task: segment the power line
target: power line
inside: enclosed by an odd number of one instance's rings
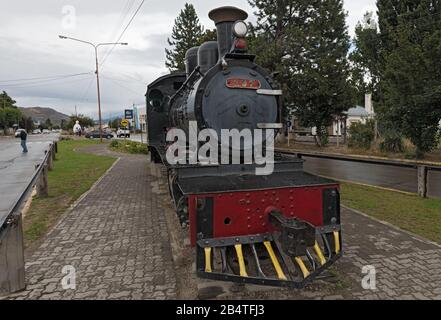
[[[142,0],[142,1],[138,7],[134,14],[120,35],[117,41],[114,42],[120,42],[121,40],[121,39],[131,24],[138,13],[142,7],[145,1],[146,0]],[[101,62],[101,66],[102,66],[113,51],[116,46],[117,45],[113,45],[108,54],[107,53]]]
[[[119,17],[119,20],[118,25],[121,24],[121,26],[117,27],[114,31],[111,38],[113,38],[114,34],[121,28],[127,16],[134,4],[134,0],[127,0],[127,1]],[[92,86],[93,82],[94,79],[92,78],[89,83],[81,97],[79,101],[80,104],[84,102]],[[105,57],[109,54],[110,54],[109,50],[106,50]],[[121,18],[124,16],[123,20]],[[114,47],[113,45],[112,50]]]
[[[140,95],[140,92],[135,91],[132,89],[121,84],[119,83],[123,81],[122,80],[118,80],[107,76],[102,76],[102,78],[112,81],[113,83],[119,86],[124,89],[128,90],[135,94]]]
[[[127,82],[138,83],[136,84],[141,85],[141,84],[146,87],[147,83],[143,81],[129,75],[118,71],[119,72],[110,72],[110,74],[115,75],[122,76],[128,79],[122,79],[112,78],[115,80]],[[107,72],[106,73],[107,75]]]
[[[46,85],[55,82],[54,85],[58,83],[65,83],[59,81],[75,77],[80,75],[76,75],[76,76],[65,77],[52,79],[37,81],[31,82],[17,83],[4,85],[0,84],[1,87],[8,88],[19,88],[32,87]],[[84,73],[83,76],[85,75],[89,75],[89,76],[93,73]],[[88,76],[87,79],[89,78]]]
[[[89,83],[85,91],[80,99],[80,102],[78,103],[83,103],[86,99],[86,97],[93,83],[94,79],[94,78],[95,77],[91,78]]]
[[[109,41],[111,41],[117,34],[117,33],[123,26],[124,21],[126,21],[127,16],[132,8],[135,2],[135,0],[127,0],[125,5],[122,10],[119,16],[117,25],[113,31],[110,37],[109,36]],[[110,48],[106,48],[105,55],[109,52]]]
[[[0,84],[1,83],[17,82],[24,81],[45,80],[50,80],[62,78],[72,77],[89,74],[91,73],[89,72],[85,73],[72,74],[64,75],[58,75],[42,77],[28,78],[17,79],[7,80],[0,80]]]
[[[27,83],[29,84],[24,84],[15,86],[7,87],[10,89],[17,89],[28,88],[44,86],[48,85],[48,83],[37,83],[31,84]],[[88,80],[89,78],[90,77],[85,77],[87,78],[76,79],[68,81],[61,81],[50,84],[53,86],[61,85]]]

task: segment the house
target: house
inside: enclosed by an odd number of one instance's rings
[[[142,132],[146,132],[147,130],[147,111],[145,107],[143,108],[136,108],[135,117],[136,129],[138,130],[142,130]]]
[[[373,107],[372,94],[365,94],[365,106],[356,106],[351,108],[340,117],[335,119],[333,125],[328,128],[328,136],[345,136],[348,130],[352,124],[357,123],[365,123],[369,119],[373,119],[375,116],[374,108]],[[316,136],[316,128],[311,128],[311,134]]]

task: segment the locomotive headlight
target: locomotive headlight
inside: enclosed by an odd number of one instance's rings
[[[247,24],[243,21],[238,21],[234,24],[233,28],[233,32],[235,36],[239,38],[245,38],[248,32],[248,28]]]

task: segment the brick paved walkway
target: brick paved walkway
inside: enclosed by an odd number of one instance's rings
[[[99,183],[72,211],[68,212],[47,237],[39,248],[30,256],[26,265],[27,279],[27,290],[13,297],[21,299],[169,299],[176,298],[176,283],[165,218],[159,209],[158,198],[152,194],[151,183],[155,178],[150,175],[147,156],[128,156],[120,155],[121,159]],[[72,265],[76,270],[76,290],[63,290],[61,283],[63,277],[62,268],[67,265]],[[102,146],[93,153],[104,154],[108,153]]]
[[[10,298],[23,299],[170,299],[179,298],[180,287],[175,276],[179,271],[174,269],[164,209],[175,220],[174,212],[166,209],[169,202],[165,180],[151,175],[147,158],[140,156],[121,156],[122,158],[99,183],[72,211],[68,212],[27,261],[27,290]],[[317,281],[304,290],[290,290],[247,286],[241,290],[234,287],[234,293],[224,289],[229,287],[224,283],[198,280],[198,287],[206,292],[219,292],[220,297],[258,299],[441,299],[441,247],[344,208],[342,214],[345,255],[331,271],[335,276],[335,283]],[[61,287],[62,268],[66,265],[75,266],[77,273],[77,290],[66,290]],[[373,265],[377,273],[376,290],[365,290],[361,287],[362,266]],[[173,230],[174,234],[182,244],[186,243],[187,232]],[[190,263],[194,260],[190,251],[185,254],[188,259],[186,270],[194,270]],[[103,148],[90,151],[101,154],[109,153]],[[197,292],[189,292],[187,296],[197,298]],[[191,291],[191,285],[185,284],[186,289]]]
[[[441,300],[441,246],[432,243],[391,226],[372,219],[348,209],[343,208],[342,212],[344,251],[344,255],[330,271],[335,277],[332,284],[318,280],[303,290],[290,290],[282,289],[265,292],[256,292],[254,288],[248,287],[240,293],[227,293],[225,297],[231,297],[249,299],[359,299],[384,299],[425,300],[429,299]],[[362,279],[367,275],[361,270],[365,266],[374,266],[376,274],[376,290],[366,290],[362,288]]]
[[[345,241],[347,245],[345,251],[345,256],[340,266],[342,272],[353,280],[353,285],[342,293],[344,298],[367,299],[441,299],[441,247],[430,242],[364,216],[345,209],[342,218],[344,222]],[[377,290],[362,290],[361,285],[361,278],[365,276],[361,271],[362,267],[367,265],[375,266],[377,274]]]

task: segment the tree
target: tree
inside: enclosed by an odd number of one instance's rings
[[[16,108],[15,103],[17,102],[11,98],[4,90],[0,95],[0,108],[4,109],[7,108]]]
[[[5,108],[0,108],[0,127],[2,127],[5,133],[7,133],[7,129],[12,127],[17,124],[20,120],[22,116],[22,114],[18,108],[7,107]]]
[[[346,17],[342,0],[317,0],[312,2],[308,1],[305,7],[299,13],[302,18],[301,23],[292,26],[287,40],[288,48],[288,54],[284,61],[290,73],[288,81],[290,99],[294,106],[294,112],[302,126],[317,128],[316,143],[321,146],[327,143],[327,127],[331,125],[336,117],[340,116],[354,104],[353,91],[349,81],[350,74],[349,70],[348,55],[350,41],[345,21]]]
[[[200,23],[195,9],[193,5],[186,3],[184,8],[175,20],[171,39],[168,39],[168,43],[171,49],[166,49],[166,66],[171,72],[176,71],[185,71],[185,55],[187,50],[198,45],[203,34],[203,28]]]
[[[249,4],[255,8],[255,14],[257,18],[257,24],[249,24],[249,33],[247,39],[249,52],[257,54],[256,63],[268,70],[276,81],[284,91],[284,104],[288,106],[292,105],[293,101],[289,84],[292,74],[292,70],[286,61],[290,51],[288,39],[291,37],[298,38],[301,36],[295,32],[295,26],[300,25],[303,18],[299,13],[304,9],[307,4],[307,0],[277,0],[273,1],[255,0],[248,0]],[[283,108],[283,117],[287,116],[291,113],[289,108]]]
[[[12,127],[17,124],[19,124],[20,119],[22,118],[22,114],[15,104],[17,102],[11,98],[4,90],[0,95],[0,127],[3,128],[4,132],[7,133],[7,129]]]
[[[280,84],[284,84],[289,76],[285,71],[282,61],[288,53],[288,45],[287,43],[288,37],[292,36],[291,31],[293,26],[301,22],[297,14],[306,1],[277,0],[273,1],[255,0],[248,0],[249,4],[256,9],[255,15],[257,16],[257,21],[256,25],[250,25],[250,31],[248,39],[250,53],[258,53],[256,62],[263,67],[276,74],[276,78]]]
[[[351,82],[356,91],[357,104],[362,105],[364,104],[364,97],[366,93],[373,93],[373,100],[377,102],[381,100],[381,93],[379,88],[381,77],[381,38],[378,29],[378,25],[373,16],[373,12],[366,12],[362,21],[357,24],[355,31],[355,37],[353,43],[356,46],[349,56],[351,64]]]
[[[49,117],[45,122],[44,126],[48,129],[52,129],[53,125]]]
[[[76,123],[76,121],[79,121],[80,125],[84,128],[93,127],[95,123],[94,123],[93,119],[90,118],[80,114],[77,116],[78,115],[74,115],[70,116],[70,119],[67,125],[67,126],[68,129],[72,129]]]
[[[318,137],[317,141],[318,145],[326,144],[326,127],[332,124],[335,117],[340,115],[353,105],[353,91],[348,80],[349,76],[348,52],[350,43],[345,21],[346,15],[343,9],[342,0],[277,0],[273,1],[255,0],[249,0],[250,5],[256,8],[257,24],[251,28],[250,45],[253,52],[258,52],[257,62],[274,73],[277,81],[282,85],[286,104],[293,107],[295,114],[301,125],[309,127],[317,127]]]
[[[34,122],[32,118],[31,117],[27,117],[23,115],[21,119],[20,124],[19,123],[20,128],[26,129],[29,132],[33,131],[35,126],[34,127]]]
[[[64,119],[61,120],[60,128],[63,130],[68,130],[68,121],[67,121]]]
[[[394,126],[415,145],[417,157],[423,157],[424,153],[431,151],[437,145],[439,134],[439,123],[441,119],[441,66],[439,62],[441,58],[441,0],[417,0],[408,2],[405,10],[397,4],[400,13],[395,19],[385,20],[383,26],[393,45],[387,47],[388,53],[385,60],[385,68],[383,81],[384,93],[384,105],[381,111],[381,115],[390,126]]]
[[[204,42],[211,41],[216,41],[217,39],[217,33],[216,29],[210,30],[212,29],[206,29],[201,36],[198,41],[198,45],[200,45],[204,43]]]
[[[109,124],[111,128],[116,129],[120,127],[121,125],[121,121],[124,119],[120,118],[115,118],[117,119],[113,119]]]

